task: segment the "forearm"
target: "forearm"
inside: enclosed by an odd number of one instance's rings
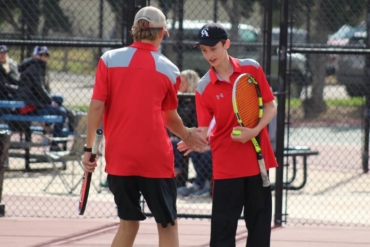
[[[171,113],[165,112],[163,114],[164,120],[167,128],[174,134],[183,140],[184,140],[188,137],[189,133],[189,130],[183,124],[182,120],[179,115],[178,116],[176,109],[175,111],[171,111]]]
[[[105,103],[101,101],[97,100],[91,100],[90,106],[88,112],[87,134],[86,145],[87,147],[91,148],[93,144],[96,131],[100,126],[105,107]]]
[[[277,110],[277,109],[276,105],[274,101],[272,101],[264,105],[264,110],[263,115],[256,128],[258,129],[258,132],[260,132],[263,128],[269,124],[276,114]]]

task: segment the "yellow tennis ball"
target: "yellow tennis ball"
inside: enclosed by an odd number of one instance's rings
[[[241,134],[242,133],[241,130],[233,130],[232,133],[232,135],[237,136]]]

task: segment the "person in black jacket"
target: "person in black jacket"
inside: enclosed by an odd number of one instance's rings
[[[52,104],[52,99],[46,88],[46,84],[45,80],[46,76],[46,65],[50,54],[48,48],[45,46],[36,46],[33,53],[33,56],[25,60],[19,65],[18,69],[21,74],[20,83],[17,95],[18,99],[24,101],[27,106],[19,110],[19,114],[40,115],[58,115],[63,117],[63,123],[55,123],[52,133],[54,137],[63,137],[63,127],[67,114],[64,108],[61,107],[56,104]],[[49,150],[59,151],[59,147],[53,142]],[[45,123],[46,129],[51,124]]]
[[[15,93],[18,88],[19,78],[20,80],[20,75],[18,71],[18,66],[16,62],[8,56],[8,47],[5,45],[0,45],[0,100],[13,100],[14,96]]]

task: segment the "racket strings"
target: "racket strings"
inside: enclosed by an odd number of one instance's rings
[[[238,110],[239,115],[245,127],[254,128],[258,123],[260,119],[260,111],[261,107],[260,104],[260,95],[257,86],[249,76],[246,76],[241,79],[237,85],[236,90],[236,102]]]

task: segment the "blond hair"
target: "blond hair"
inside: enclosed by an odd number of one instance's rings
[[[198,83],[200,79],[198,74],[196,71],[188,69],[181,72],[181,76],[183,76],[188,83],[188,87],[187,88],[186,93],[195,93]]]
[[[6,52],[5,59],[5,63],[1,63],[1,64],[3,67],[7,75],[10,71],[9,61],[9,57],[7,53]]]
[[[153,28],[149,27],[149,23],[147,20],[141,19],[142,20],[138,20],[136,24],[132,27],[131,31],[134,41],[148,40],[153,41],[159,38],[160,37],[160,33],[163,29],[162,27],[160,28]]]

